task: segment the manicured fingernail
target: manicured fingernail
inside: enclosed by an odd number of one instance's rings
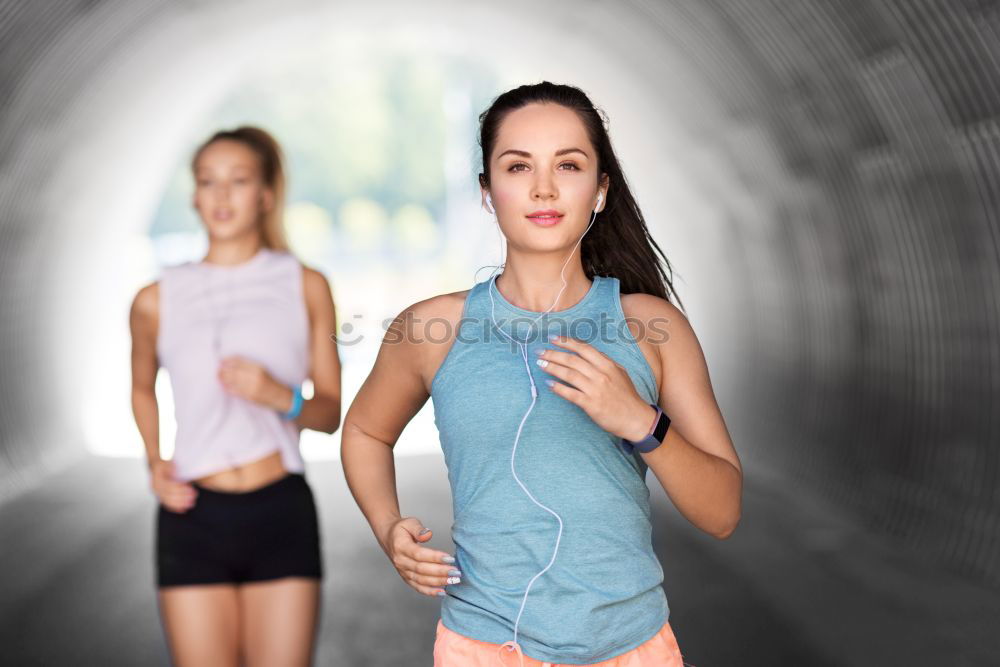
[[[460,583],[461,579],[458,577],[449,577],[446,582],[448,584],[456,584]]]
[[[456,562],[454,558],[455,557],[449,556],[451,555],[446,555],[442,557],[443,562],[451,564]]]
[[[418,534],[421,535],[421,536],[429,532],[430,532],[430,530],[429,528],[425,528]]]
[[[438,591],[437,593],[436,591],[436,596],[441,597],[445,597],[446,595],[447,594],[443,591]]]
[[[546,379],[545,381],[548,386],[550,387],[554,386],[555,382],[555,381],[550,379]]]
[[[448,575],[451,576],[456,576],[460,577],[461,575],[461,571],[456,569],[452,569],[448,571]]]
[[[543,359],[539,359],[535,361],[539,366],[543,368],[547,366],[549,362],[547,360]]]
[[[560,336],[556,334],[551,334],[553,335],[549,335],[548,338],[551,341],[555,341],[559,339],[561,337]]]
[[[535,350],[535,354],[539,356],[543,355],[547,350],[543,348],[538,348]]]

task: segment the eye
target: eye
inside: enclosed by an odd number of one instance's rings
[[[518,169],[518,167],[524,167],[526,170],[529,166],[522,162],[517,162],[510,165],[507,170],[508,172],[523,171],[522,169]]]
[[[560,168],[565,167],[570,167],[572,171],[573,170],[579,171],[581,169],[573,162],[566,162],[561,164],[560,163]]]

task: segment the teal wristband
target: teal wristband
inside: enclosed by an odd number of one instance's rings
[[[303,399],[301,390],[301,386],[295,386],[293,389],[293,400],[292,405],[288,412],[283,413],[282,416],[284,419],[289,420],[296,418],[300,414],[303,403]]]

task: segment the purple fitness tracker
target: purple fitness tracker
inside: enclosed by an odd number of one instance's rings
[[[649,434],[643,439],[639,441],[630,441],[622,438],[620,443],[621,447],[626,454],[631,455],[636,450],[644,453],[648,453],[660,446],[664,439],[671,421],[658,405],[650,404],[657,412],[657,414]]]

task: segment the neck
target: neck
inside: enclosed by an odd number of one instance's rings
[[[261,239],[256,235],[241,238],[218,241],[210,241],[209,248],[202,262],[211,264],[227,266],[241,264],[253,258],[262,247]]]
[[[578,248],[563,270],[564,257],[555,263],[550,256],[539,255],[529,256],[514,254],[508,256],[503,272],[496,280],[496,287],[510,303],[520,308],[537,312],[566,310],[582,300],[590,288],[592,283],[586,276],[583,270]],[[563,289],[563,278],[567,284]],[[553,304],[558,294],[558,302]]]

